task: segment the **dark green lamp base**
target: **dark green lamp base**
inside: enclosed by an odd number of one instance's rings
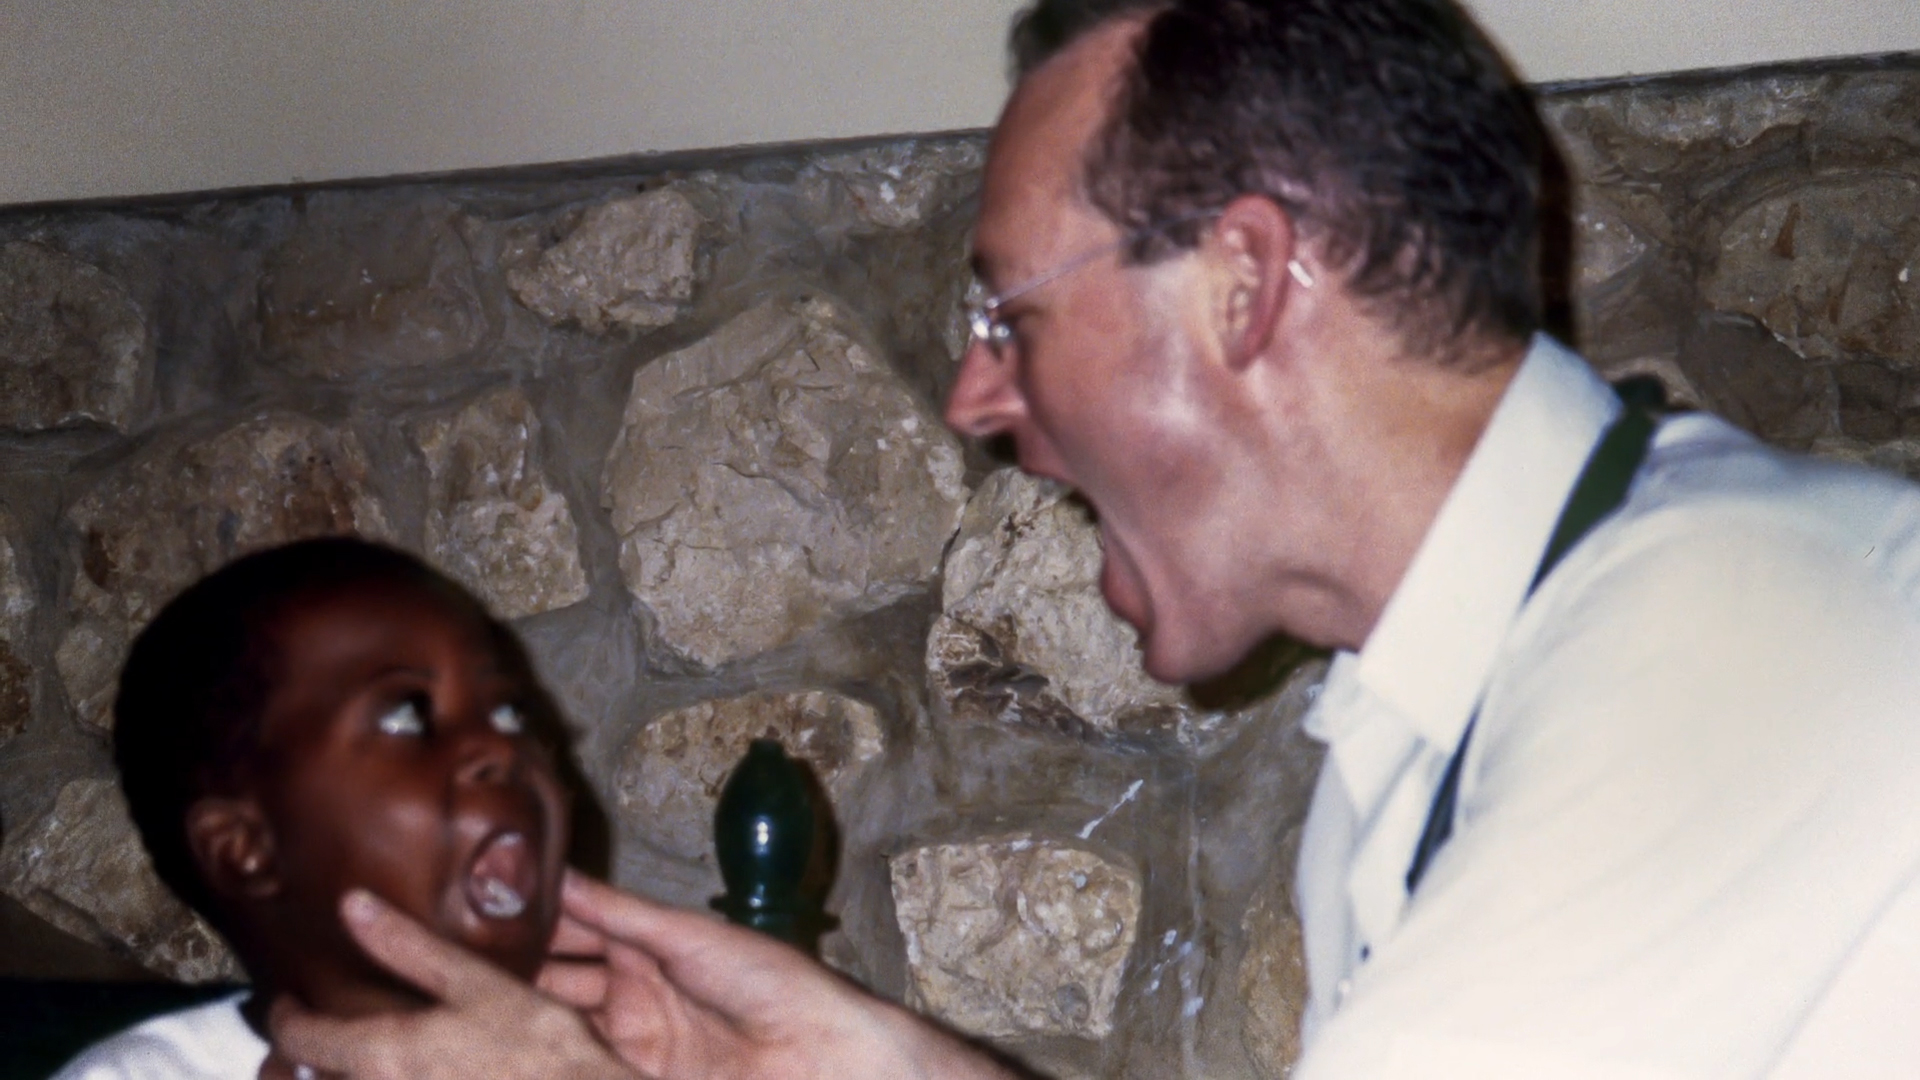
[[[828,887],[826,843],[830,820],[825,803],[805,764],[788,756],[777,740],[757,739],[724,784],[715,812],[715,846],[719,869],[728,891],[710,903],[730,921],[766,933],[812,954],[820,936],[834,924],[822,907]]]

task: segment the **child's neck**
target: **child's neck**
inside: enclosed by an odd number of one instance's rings
[[[253,1031],[270,1041],[269,1018],[274,1002],[284,996],[289,997],[313,1012],[339,1019],[352,1019],[376,1014],[415,1011],[432,1003],[426,996],[389,977],[385,982],[374,982],[336,971],[306,971],[303,978],[282,978],[264,974],[254,982],[252,993],[240,1008],[243,1017]]]

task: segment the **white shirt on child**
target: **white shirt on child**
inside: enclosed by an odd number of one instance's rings
[[[155,1017],[92,1045],[57,1073],[52,1080],[255,1080],[270,1048],[246,1023],[239,1008],[249,993],[245,991],[224,999]]]

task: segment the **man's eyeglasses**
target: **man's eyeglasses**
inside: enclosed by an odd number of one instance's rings
[[[1217,217],[1220,211],[1210,210],[1181,216],[1130,233],[1118,240],[1082,254],[997,294],[967,305],[965,313],[972,336],[986,346],[996,360],[1004,360],[1006,348],[1013,340],[1012,326],[1002,319],[1000,314],[1007,302],[1080,269],[1106,256],[1182,224]]]

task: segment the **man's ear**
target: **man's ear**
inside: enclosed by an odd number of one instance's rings
[[[279,894],[282,885],[273,833],[258,804],[249,797],[204,797],[188,808],[185,825],[189,846],[208,886],[215,895],[230,899],[259,900]]]
[[[1209,243],[1214,250],[1220,284],[1218,317],[1228,363],[1236,369],[1244,368],[1268,348],[1287,300],[1297,290],[1311,288],[1312,279],[1297,260],[1297,235],[1291,215],[1271,199],[1258,195],[1243,195],[1230,202],[1217,219]]]

